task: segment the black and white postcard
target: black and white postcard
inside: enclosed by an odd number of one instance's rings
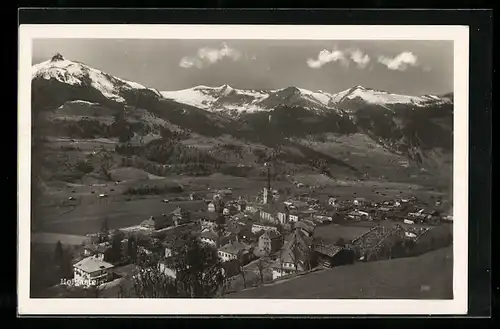
[[[21,25],[19,69],[19,255],[19,314],[181,314],[463,314],[467,312],[468,198],[468,27],[440,26],[96,25]]]

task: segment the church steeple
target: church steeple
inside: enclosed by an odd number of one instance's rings
[[[264,187],[263,194],[263,203],[266,204],[270,203],[272,196],[268,195],[273,192],[271,192],[271,182],[270,169],[270,165],[267,163],[265,163],[265,165],[267,169],[267,185],[268,186]]]

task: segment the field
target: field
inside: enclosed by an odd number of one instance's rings
[[[315,299],[320,298],[337,299],[374,299],[453,299],[453,251],[452,246],[427,253],[418,257],[405,258],[374,262],[354,264],[316,272],[295,278],[232,294],[227,294],[225,298],[246,298]]]
[[[49,244],[53,249],[55,245],[59,241],[64,245],[73,246],[77,246],[82,245],[87,242],[88,242],[88,238],[84,236],[64,234],[52,233],[46,233],[39,232],[31,234],[31,243],[38,244]]]
[[[58,212],[56,207],[52,207],[44,210],[43,218],[38,227],[40,231],[48,232],[83,235],[100,231],[102,222],[106,217],[109,229],[114,229],[137,225],[151,216],[156,216],[173,211],[177,206],[181,206],[187,209],[195,210],[207,207],[203,201],[188,201],[165,203],[161,202],[161,198],[149,198],[147,199],[130,201],[128,202],[114,202],[96,205],[84,205],[76,207],[72,211]]]
[[[113,182],[102,182],[98,184],[77,184],[52,182],[45,184],[35,210],[36,227],[34,229],[38,231],[82,235],[100,230],[101,221],[106,217],[110,228],[119,228],[137,225],[151,216],[157,216],[171,211],[178,205],[194,210],[204,209],[205,205],[200,201],[163,204],[162,198],[170,199],[180,196],[186,196],[192,191],[202,193],[210,192],[223,188],[232,188],[236,196],[242,196],[252,199],[259,194],[262,188],[266,183],[264,179],[253,179],[217,174],[205,177],[192,177],[179,175],[158,179],[144,176],[144,172],[130,168],[121,168],[113,172],[124,180],[117,184]],[[329,184],[321,188],[294,188],[291,181],[303,179],[315,180],[314,175],[301,174],[288,181],[272,181],[272,187],[278,189],[290,188],[294,194],[311,193],[325,202],[329,196],[334,196],[341,200],[351,200],[358,197],[362,197],[375,201],[392,200],[399,197],[404,198],[415,196],[432,204],[434,199],[444,194],[415,185],[377,181],[342,182],[325,179]],[[136,196],[123,194],[129,187],[148,186],[183,186],[183,193],[167,193],[160,195]],[[98,198],[101,193],[107,193],[107,198]],[[360,228],[354,228],[355,233],[360,232]],[[75,200],[68,200],[71,196]]]

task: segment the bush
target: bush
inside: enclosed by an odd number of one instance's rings
[[[79,161],[75,166],[76,169],[81,172],[86,173],[84,174],[90,173],[94,171],[92,164],[85,161]]]

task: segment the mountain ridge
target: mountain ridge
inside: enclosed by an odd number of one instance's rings
[[[51,60],[33,66],[32,87],[32,104],[34,115],[40,115],[38,126],[44,126],[46,133],[54,135],[116,138],[120,144],[138,140],[144,150],[149,149],[149,143],[155,140],[169,141],[175,136],[184,136],[176,145],[195,136],[199,139],[231,137],[234,141],[245,141],[270,148],[269,157],[273,154],[284,162],[298,162],[311,165],[312,157],[319,157],[321,164],[314,164],[314,168],[323,170],[331,164],[347,168],[355,168],[350,164],[335,160],[339,155],[326,154],[292,141],[296,139],[303,140],[312,136],[319,141],[325,135],[347,136],[347,143],[351,135],[362,134],[395,155],[405,155],[418,166],[425,166],[434,161],[436,151],[450,153],[452,149],[453,93],[442,97],[433,95],[415,96],[398,95],[357,85],[336,95],[293,86],[272,90],[243,90],[224,85],[218,87],[198,86],[178,91],[161,91],[118,78],[80,63],[70,61],[56,54]],[[151,156],[155,159],[169,159],[165,156]],[[140,151],[141,157],[151,151]],[[194,145],[195,149],[205,152],[198,145]],[[151,149],[160,152],[157,144]]]

